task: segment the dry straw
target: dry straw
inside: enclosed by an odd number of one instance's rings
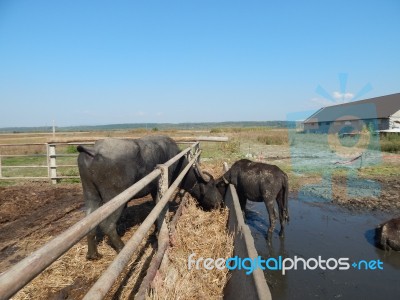
[[[148,298],[155,299],[219,299],[223,297],[223,289],[228,279],[228,270],[188,270],[187,259],[190,254],[195,252],[197,256],[216,258],[226,258],[232,255],[233,246],[232,237],[228,235],[226,228],[228,213],[227,209],[205,212],[196,206],[195,200],[187,196],[188,200],[176,225],[176,232],[171,245],[163,262],[161,271],[156,277]],[[107,240],[100,241],[99,248],[102,258],[96,261],[87,261],[86,256],[87,251],[86,238],[73,247],[13,297],[13,299],[81,299],[109,265],[117,253],[108,245]],[[105,299],[133,299],[137,291],[155,252],[154,246],[155,242],[154,232],[150,232],[132,258],[124,273],[119,278],[107,295]],[[18,242],[15,246],[20,249],[25,249],[25,253],[33,252],[53,237],[36,232],[27,238]],[[125,242],[134,234],[139,224],[126,231],[122,238]],[[211,167],[206,168],[211,173],[216,173]]]
[[[12,299],[81,299],[86,293],[101,274],[108,266],[115,257],[116,253],[108,244],[105,240],[99,243],[99,251],[103,257],[99,260],[95,261],[87,261],[86,256],[87,250],[86,239],[83,239],[38,276],[29,284],[15,295]],[[145,240],[133,256],[125,273],[121,275],[118,281],[113,287],[106,299],[115,299],[115,295],[120,295],[119,299],[128,299],[126,296],[125,286],[129,286],[132,280],[137,281],[137,277],[144,273],[148,259],[153,253],[153,248],[149,242]],[[128,231],[123,238],[125,242],[136,230],[138,226],[135,226]]]
[[[220,211],[205,212],[196,207],[195,200],[190,197],[177,224],[176,236],[174,238],[172,247],[168,249],[167,255],[168,259],[166,264],[164,261],[160,272],[153,283],[153,288],[148,296],[148,299],[221,299],[223,296],[223,290],[228,278],[228,269],[223,270],[188,269],[188,256],[193,253],[196,253],[196,257],[213,258],[227,258],[231,256],[233,251],[233,239],[227,232],[226,227],[228,215],[227,208]]]

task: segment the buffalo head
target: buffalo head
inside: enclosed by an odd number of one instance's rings
[[[201,207],[205,210],[209,210],[219,208],[223,205],[223,198],[216,185],[216,183],[212,175],[206,172],[202,171],[196,162],[194,169],[197,175],[197,181],[193,188],[192,187],[193,194],[198,200]]]

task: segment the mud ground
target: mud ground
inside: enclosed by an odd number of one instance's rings
[[[29,247],[25,248],[17,248],[16,244],[22,240],[27,240],[33,237],[38,239],[42,238],[47,239],[60,233],[81,219],[84,215],[82,190],[79,184],[67,184],[53,185],[47,182],[25,182],[14,186],[0,187],[0,273],[29,254],[33,250]]]
[[[290,190],[295,198],[301,194],[301,198],[320,198],[322,202],[330,202],[354,211],[361,210],[391,212],[400,214],[400,178],[394,176],[386,177],[379,177],[364,179],[360,178],[352,179],[345,176],[336,176],[325,181],[323,179],[315,177],[303,177],[298,179],[297,185]]]

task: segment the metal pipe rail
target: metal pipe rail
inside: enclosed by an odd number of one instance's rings
[[[155,170],[109,201],[58,236],[36,251],[15,265],[7,271],[0,274],[0,300],[8,299],[28,283],[80,240],[117,209],[127,202],[142,189],[161,174],[160,168]],[[193,148],[197,146],[198,142],[182,151],[164,164],[170,166]],[[155,209],[159,210],[161,201],[160,201],[147,218],[151,215],[153,219]],[[172,186],[177,187],[178,179],[182,180],[183,176],[179,175]],[[172,191],[165,195],[162,199],[166,203],[165,197],[172,195]],[[190,168],[190,163],[185,170]],[[196,156],[201,155],[199,151]]]

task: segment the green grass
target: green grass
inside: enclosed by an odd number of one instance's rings
[[[73,145],[69,145],[65,148],[64,152],[67,154],[78,154],[77,148],[78,147]]]
[[[18,182],[19,181],[11,180],[0,180],[0,187],[4,187],[16,185]]]
[[[284,145],[288,144],[287,135],[261,135],[257,136],[257,141],[260,143],[267,145]]]
[[[400,153],[400,134],[390,134],[388,135],[383,135],[379,137],[379,141],[374,139],[367,145],[370,150],[379,150],[385,152],[396,153]],[[289,134],[290,146],[308,144],[328,144],[328,134],[306,134],[290,132]],[[358,136],[354,137],[345,137],[334,139],[339,146],[344,146],[350,148],[356,146],[356,148],[360,138],[361,137]],[[358,146],[361,147],[365,147],[365,143],[359,143]]]
[[[232,159],[236,159],[240,157],[240,141],[236,139],[231,139],[227,142],[220,143],[206,142],[202,142],[201,145],[202,153],[201,157],[211,160]]]
[[[275,128],[270,127],[258,126],[254,127],[220,127],[212,128],[210,131],[210,133],[233,133],[252,132],[261,132],[270,131],[274,129]]]
[[[400,153],[400,134],[388,134],[390,135],[380,137],[381,150],[387,152],[396,153]]]
[[[1,162],[3,166],[13,166],[32,165],[37,165],[46,166],[47,164],[47,157],[45,156],[25,156],[21,157],[5,157],[1,158]]]
[[[362,168],[359,173],[360,175],[364,177],[391,176],[400,176],[400,166],[397,164],[393,164],[385,163],[379,165],[368,167]]]
[[[47,160],[47,156],[41,154],[41,156],[24,156],[6,157],[2,157],[1,161],[2,165],[2,177],[48,177]],[[77,165],[77,156],[60,156],[56,158],[57,172],[57,176],[79,176],[78,167],[63,167],[63,165]],[[57,154],[60,155],[66,154],[69,155],[77,152],[75,146],[68,145],[65,147],[58,149]],[[19,166],[43,166],[41,167],[17,167]]]
[[[8,168],[3,168],[2,171],[2,176],[5,177],[48,177],[48,169],[46,168],[32,168],[34,167],[26,168],[15,168],[12,167]]]
[[[77,165],[77,157],[73,156],[65,156],[67,157],[59,156],[61,157],[57,157],[56,162],[57,160],[57,166],[66,165]]]

